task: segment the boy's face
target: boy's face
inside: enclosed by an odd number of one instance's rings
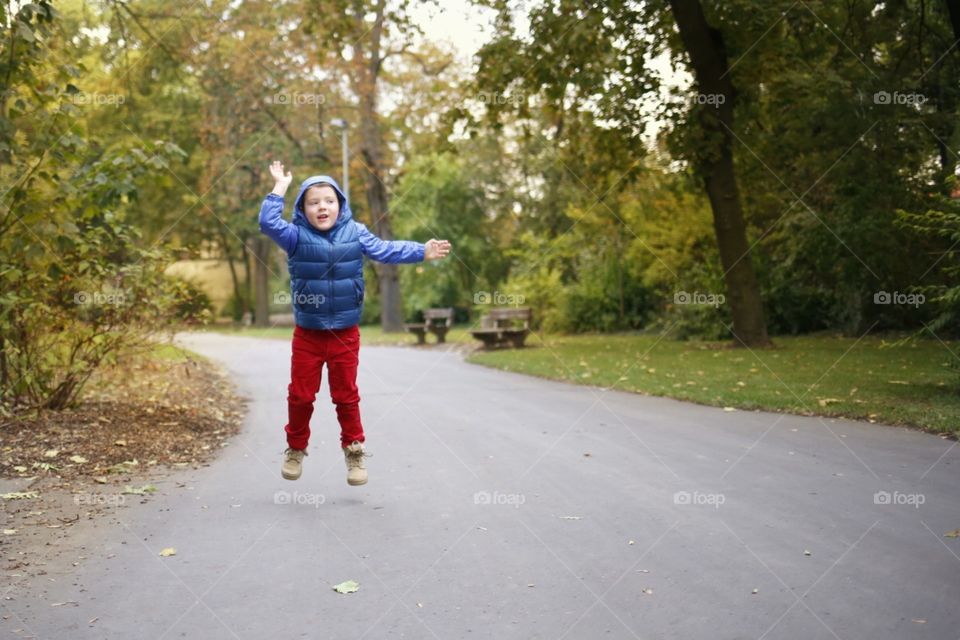
[[[321,231],[327,231],[335,225],[339,212],[339,202],[335,191],[331,186],[323,185],[310,187],[304,195],[303,202],[304,213],[307,220],[312,226]]]

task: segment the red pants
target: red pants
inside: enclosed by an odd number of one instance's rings
[[[355,441],[364,442],[364,437],[359,410],[359,395],[356,381],[360,340],[358,326],[340,330],[315,330],[295,326],[292,347],[291,380],[288,389],[288,423],[285,427],[288,446],[295,449],[306,449],[310,434],[309,424],[317,391],[320,387],[323,363],[327,365],[331,398],[336,407],[337,416],[341,429],[341,446],[345,447]]]

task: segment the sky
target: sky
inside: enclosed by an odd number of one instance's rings
[[[440,0],[437,7],[424,4],[417,4],[412,7],[411,13],[415,21],[423,30],[427,39],[435,42],[448,43],[457,53],[462,62],[469,64],[473,56],[480,47],[491,38],[493,31],[492,23],[494,14],[492,10],[475,6],[468,0]],[[520,35],[526,35],[526,24],[521,20],[517,25]]]

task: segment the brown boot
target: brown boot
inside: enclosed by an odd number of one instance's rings
[[[368,480],[368,475],[365,467],[364,458],[370,456],[364,450],[363,444],[358,441],[354,441],[350,446],[343,448],[347,469],[347,483],[352,486],[357,486],[366,484]]]
[[[307,455],[306,450],[300,450],[291,448],[287,448],[285,452],[285,459],[282,466],[282,478],[289,480],[296,480],[301,476],[302,470],[302,459]]]

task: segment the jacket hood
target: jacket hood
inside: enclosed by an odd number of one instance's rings
[[[339,227],[352,219],[352,213],[346,198],[338,184],[332,177],[325,175],[316,175],[308,178],[301,183],[294,205],[294,210],[293,223],[306,227],[318,233],[325,233],[318,230],[309,223],[304,214],[303,207],[303,197],[307,189],[318,184],[326,184],[332,187],[335,191],[337,195],[340,209],[337,220],[332,230]]]

